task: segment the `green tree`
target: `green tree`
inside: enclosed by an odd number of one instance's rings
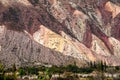
[[[0,80],[4,80],[5,79],[4,72],[4,67],[2,63],[0,61]]]
[[[103,62],[102,60],[101,63],[100,67],[102,72],[104,71],[104,67]]]
[[[92,69],[94,65],[92,61],[90,61],[89,64]]]
[[[31,74],[37,74],[38,76],[38,69],[34,67],[28,67],[28,73]]]
[[[15,63],[12,65],[12,70],[14,73],[17,69]]]
[[[45,80],[50,80],[50,79],[52,75],[49,68],[46,68],[45,73]]]
[[[16,80],[17,77],[16,72],[17,69],[15,63],[12,65],[12,71],[14,75],[13,74],[14,80]]]
[[[105,61],[104,62],[104,71],[106,71],[107,67],[107,65]]]
[[[93,68],[96,69],[97,67],[97,65],[95,61],[93,63]]]
[[[67,71],[69,72],[78,73],[79,68],[75,65],[68,65],[66,68]]]
[[[115,70],[118,71],[120,70],[120,67],[119,66],[115,66]]]
[[[103,61],[99,61],[97,64],[97,69],[99,73],[99,76],[101,76],[101,79],[104,80],[104,68],[105,70],[104,66]]]
[[[4,67],[2,63],[0,61],[0,73],[3,73],[4,71]]]
[[[23,74],[24,76],[25,74],[25,70],[21,68],[19,70],[19,74],[22,79]]]

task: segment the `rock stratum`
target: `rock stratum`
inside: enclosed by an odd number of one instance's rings
[[[120,1],[118,0],[0,0],[0,61],[2,62],[8,67],[15,63],[18,66],[34,65],[47,64],[58,65],[58,66],[62,65],[73,64],[75,63],[79,66],[85,66],[88,62],[93,61],[101,61],[101,60],[105,62],[109,65],[111,65],[115,66],[120,65]]]

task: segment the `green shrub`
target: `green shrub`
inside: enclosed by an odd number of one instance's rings
[[[10,76],[5,76],[6,79],[3,80],[15,80],[14,76],[12,76],[8,75]]]
[[[10,75],[6,76],[4,75],[0,75],[0,80],[15,80],[14,76]]]
[[[33,67],[28,67],[28,73],[31,74],[37,74],[38,76],[38,73],[37,68]]]
[[[19,74],[22,78],[23,75],[25,75],[25,70],[21,68],[19,70]]]
[[[81,68],[79,69],[79,73],[87,73],[85,74],[93,72],[93,69],[88,67],[89,68]]]

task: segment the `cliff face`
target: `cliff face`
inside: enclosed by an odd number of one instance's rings
[[[76,62],[78,66],[82,66],[86,64],[87,62],[92,61],[97,61],[101,60],[105,61],[108,65],[120,65],[120,59],[119,61],[120,53],[120,5],[119,1],[107,0],[99,0],[101,1],[95,0],[50,0],[10,0],[12,1],[6,0],[0,0],[0,55],[0,60],[7,66],[9,66],[15,63],[21,66],[26,64],[30,64],[34,63],[35,65],[43,63],[47,63],[57,65],[61,65],[68,64]]]

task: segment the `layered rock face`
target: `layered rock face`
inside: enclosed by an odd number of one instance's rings
[[[15,63],[19,66],[29,65],[34,63],[34,65],[37,65],[46,63],[56,65],[60,65],[71,64],[75,62],[79,66],[85,66],[88,62],[93,61],[101,61],[101,60],[105,62],[109,65],[120,65],[120,59],[119,61],[120,53],[120,5],[119,1],[105,0],[73,0],[33,0],[0,0],[0,10],[1,8],[0,15],[0,60],[8,67]]]

